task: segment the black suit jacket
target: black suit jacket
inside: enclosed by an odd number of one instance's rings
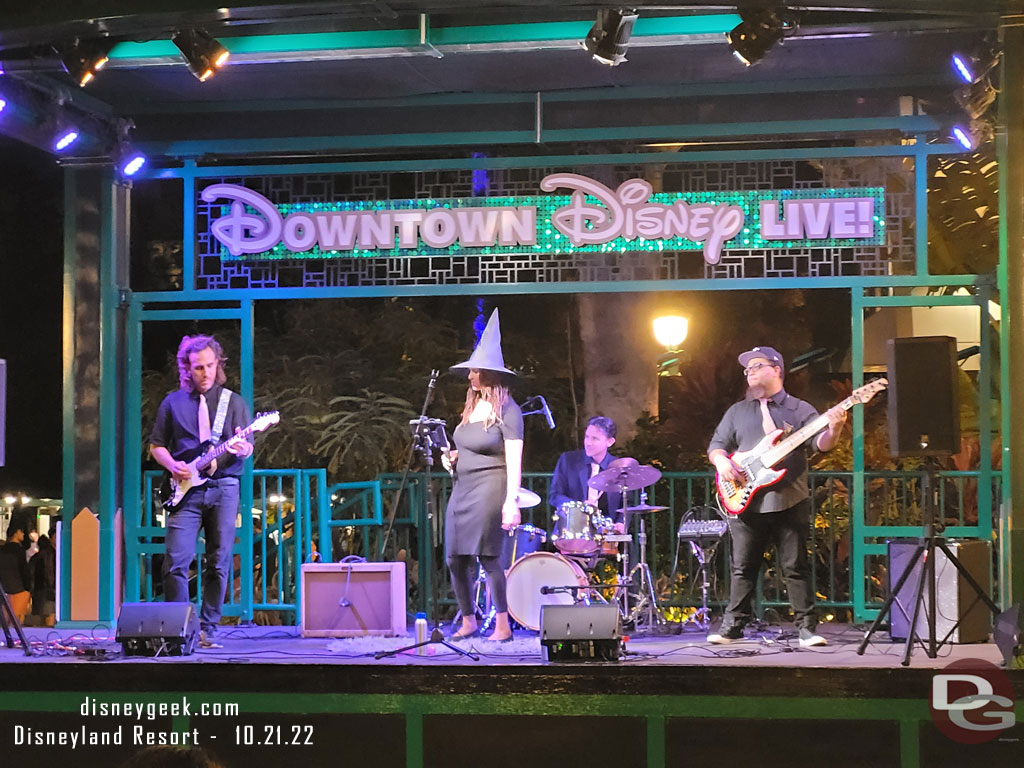
[[[560,505],[568,501],[586,501],[589,489],[588,482],[591,476],[591,462],[583,449],[562,453],[555,468],[548,494],[548,502],[556,511]],[[616,491],[602,494],[598,502],[598,507],[604,514],[612,517],[614,522],[622,522],[621,510],[622,502],[621,494]],[[603,471],[616,457],[607,453],[600,467]]]

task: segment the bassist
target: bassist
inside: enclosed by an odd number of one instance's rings
[[[189,574],[200,528],[205,530],[206,550],[200,623],[202,632],[200,644],[205,647],[217,647],[212,638],[220,621],[229,575],[239,501],[239,479],[243,470],[243,460],[253,453],[253,443],[238,437],[229,440],[225,453],[205,470],[207,481],[191,491],[177,509],[167,515],[164,559],[162,568],[164,599],[169,602],[189,602]],[[180,482],[189,480],[190,474],[187,463],[204,452],[204,445],[216,442],[221,435],[232,436],[249,423],[249,410],[244,400],[236,393],[230,393],[226,400],[223,419],[217,419],[225,378],[223,367],[225,358],[220,344],[210,335],[183,337],[177,355],[180,388],[167,395],[161,403],[150,438],[150,448],[153,458]],[[224,422],[218,434],[214,434],[218,421]]]
[[[806,451],[800,448],[789,454],[774,468],[788,470],[778,483],[760,491],[741,514],[729,519],[732,544],[730,599],[720,630],[708,636],[711,643],[728,643],[743,638],[743,627],[752,619],[752,600],[764,553],[770,543],[775,543],[780,570],[785,578],[801,647],[824,645],[826,640],[815,632],[816,620],[808,554],[811,507],[808,488]],[[760,346],[738,355],[748,386],[746,398],[730,407],[719,423],[708,449],[708,457],[723,479],[736,484],[744,481],[743,469],[730,458],[733,452],[751,450],[769,433],[781,428],[788,433],[799,429],[818,417],[818,413],[810,404],[787,393],[783,387],[784,363],[782,356],[772,347]],[[836,407],[827,411],[828,427],[808,442],[821,451],[828,451],[838,442],[846,417],[845,409]]]

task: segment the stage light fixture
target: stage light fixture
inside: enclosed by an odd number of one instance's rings
[[[7,104],[6,100],[2,98],[0,98],[0,112],[1,112],[6,108]]]
[[[984,143],[994,139],[994,127],[988,120],[970,120],[969,122],[964,121],[953,124],[949,134],[960,146],[969,151],[975,151]]]
[[[201,29],[189,28],[179,32],[172,37],[172,41],[179,49],[186,61],[191,72],[200,82],[204,82],[226,63],[230,54],[224,46]]]
[[[110,47],[107,41],[83,41],[77,40],[72,45],[59,52],[61,62],[64,69],[81,88],[87,85],[103,67],[107,63]]]
[[[126,177],[132,177],[144,166],[147,160],[145,156],[139,152],[128,152],[122,157],[122,161],[119,166],[119,170],[122,175]]]
[[[614,67],[626,60],[626,52],[638,14],[632,9],[603,9],[598,12],[596,21],[581,44],[587,52],[591,54],[594,60]]]
[[[983,53],[977,54],[970,54],[962,52],[954,52],[951,57],[951,65],[956,75],[966,84],[974,84],[980,81],[995,67],[999,60],[999,53],[991,50],[987,50]]]
[[[75,143],[79,137],[79,131],[75,128],[66,128],[57,132],[53,146],[54,150],[58,152],[63,151]]]
[[[746,66],[751,66],[762,60],[769,50],[777,44],[781,44],[786,33],[794,31],[798,22],[792,11],[781,9],[759,8],[736,8],[742,22],[726,34],[733,55]]]

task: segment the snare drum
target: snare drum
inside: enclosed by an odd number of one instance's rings
[[[502,539],[501,566],[507,572],[515,562],[530,554],[539,550],[546,541],[547,532],[528,523],[512,527]]]
[[[580,501],[569,501],[561,504],[554,518],[554,528],[551,536],[555,546],[561,553],[586,556],[599,550],[599,531],[596,524],[602,518],[596,506]]]
[[[588,580],[582,569],[576,564],[558,554],[543,552],[535,552],[515,561],[507,575],[507,598],[509,615],[524,628],[540,631],[541,609],[542,605],[570,605],[580,601],[585,597],[585,592],[578,592],[576,596],[569,591],[541,594],[541,587],[552,587],[587,586]]]

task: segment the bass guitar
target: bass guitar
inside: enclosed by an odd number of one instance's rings
[[[735,452],[729,458],[742,469],[745,479],[742,483],[734,483],[716,474],[716,486],[722,507],[728,514],[739,515],[748,507],[757,492],[780,481],[786,475],[786,469],[775,470],[771,468],[813,436],[828,426],[828,414],[823,414],[778,442],[785,430],[777,429],[766,435],[752,450]],[[888,384],[887,379],[879,378],[855,390],[846,398],[835,406],[848,410],[854,405],[867,403],[878,392],[886,388]]]
[[[171,474],[167,474],[161,487],[159,493],[163,508],[169,512],[173,512],[180,508],[190,492],[206,483],[209,477],[203,473],[214,461],[225,453],[229,444],[233,441],[247,438],[255,433],[264,431],[280,421],[279,411],[258,414],[252,424],[218,445],[213,446],[208,441],[182,459],[187,462],[190,475],[188,479],[179,481]],[[190,454],[193,458],[189,459]]]

